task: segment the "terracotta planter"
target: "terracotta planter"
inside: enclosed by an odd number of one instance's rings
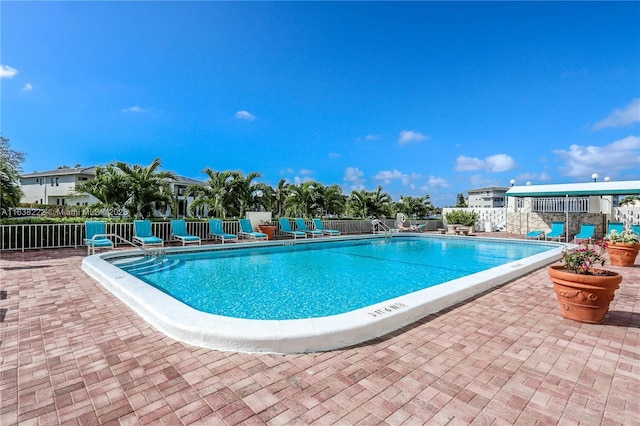
[[[611,265],[620,266],[634,266],[635,260],[637,256],[640,249],[640,244],[616,243],[609,243],[607,248],[610,260]]]
[[[269,240],[273,240],[276,228],[275,225],[258,225],[257,227],[259,232],[261,232],[267,234],[267,239]]]
[[[566,318],[577,321],[598,324],[603,322],[611,301],[614,297],[614,293],[622,280],[622,276],[615,272],[597,269],[593,271],[601,275],[595,275],[579,274],[566,271],[562,265],[548,266],[548,271],[554,286],[559,305],[561,315]]]

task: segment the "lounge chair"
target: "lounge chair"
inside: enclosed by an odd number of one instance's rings
[[[323,232],[319,230],[314,229],[310,229],[306,226],[306,222],[301,218],[296,218],[295,220],[298,230],[303,232],[308,235],[312,236],[313,238],[317,237],[321,237],[323,236]]]
[[[595,224],[583,224],[582,223],[580,232],[574,237],[575,242],[578,242],[586,240],[587,241],[593,238],[595,234]]]
[[[562,220],[557,222],[552,222],[552,226],[550,232],[546,234],[545,239],[548,240],[558,239],[559,242],[562,238],[566,238],[565,235],[565,224]]]
[[[322,232],[323,234],[331,236],[339,236],[341,231],[329,229],[325,229],[322,222],[320,218],[314,218],[313,221],[315,229]]]
[[[209,219],[209,225],[210,235],[215,239],[220,239],[223,245],[226,240],[233,240],[237,241],[238,239],[237,235],[224,232],[222,220],[218,219]]]
[[[525,235],[525,239],[535,239],[539,240],[544,238],[545,236],[544,232],[541,230],[534,230],[529,232]]]
[[[607,234],[611,233],[611,231],[615,230],[618,234],[622,233],[624,230],[624,224],[621,222],[609,222],[607,229]]]
[[[640,236],[640,225],[631,225],[631,231]]]
[[[164,241],[161,239],[153,235],[151,229],[151,222],[148,220],[134,220],[134,232],[133,241],[141,244],[143,248],[149,245],[157,245],[164,246]]]
[[[192,235],[188,233],[185,220],[181,219],[175,219],[171,221],[172,235],[174,239],[181,241],[183,246],[190,243],[196,243],[200,245],[201,241],[200,237]]]
[[[257,240],[267,240],[268,238],[267,234],[259,232],[254,231],[252,227],[251,223],[249,219],[239,219],[240,227],[241,228],[239,234],[242,238],[245,238]]]
[[[404,231],[415,232],[422,232],[422,228],[426,226],[423,224],[417,225],[412,225],[409,221],[409,226],[404,225],[407,220],[406,216],[402,213],[397,213],[396,220],[394,224],[396,228],[392,229],[393,232],[400,232]]]
[[[87,246],[87,255],[89,255],[92,248],[93,248],[95,253],[95,248],[103,248],[108,247],[112,249],[114,248],[114,244],[110,239],[105,236],[107,234],[106,229],[106,225],[104,221],[85,221],[85,230],[86,236],[83,243]]]
[[[280,232],[286,235],[291,236],[295,239],[299,237],[303,237],[306,238],[307,236],[306,232],[300,231],[294,231],[291,227],[289,220],[285,218],[279,218]]]

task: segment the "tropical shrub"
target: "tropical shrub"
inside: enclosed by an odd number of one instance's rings
[[[445,219],[447,224],[456,224],[466,226],[474,226],[479,218],[479,214],[472,210],[453,210],[445,214]]]

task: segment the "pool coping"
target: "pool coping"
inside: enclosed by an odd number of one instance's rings
[[[553,248],[542,253],[379,303],[342,314],[318,318],[287,320],[253,320],[227,317],[198,311],[114,266],[104,259],[124,256],[143,255],[144,251],[137,249],[104,253],[86,257],[82,263],[82,270],[126,304],[147,322],[163,333],[177,340],[196,346],[225,351],[256,353],[297,353],[320,352],[349,347],[380,337],[419,320],[540,268],[560,259],[563,243],[461,236],[444,236],[427,234],[403,233],[390,236],[372,235],[346,236],[301,240],[281,240],[265,242],[243,242],[211,246],[163,248],[163,252],[203,251],[264,246],[274,246],[345,240],[414,237],[449,239],[456,238],[493,241],[504,241],[513,244],[543,244]]]

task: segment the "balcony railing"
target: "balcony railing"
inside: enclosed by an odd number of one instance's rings
[[[589,197],[571,197],[567,198],[531,198],[531,212],[551,213],[568,211],[570,213],[586,213],[590,211],[590,201]]]

